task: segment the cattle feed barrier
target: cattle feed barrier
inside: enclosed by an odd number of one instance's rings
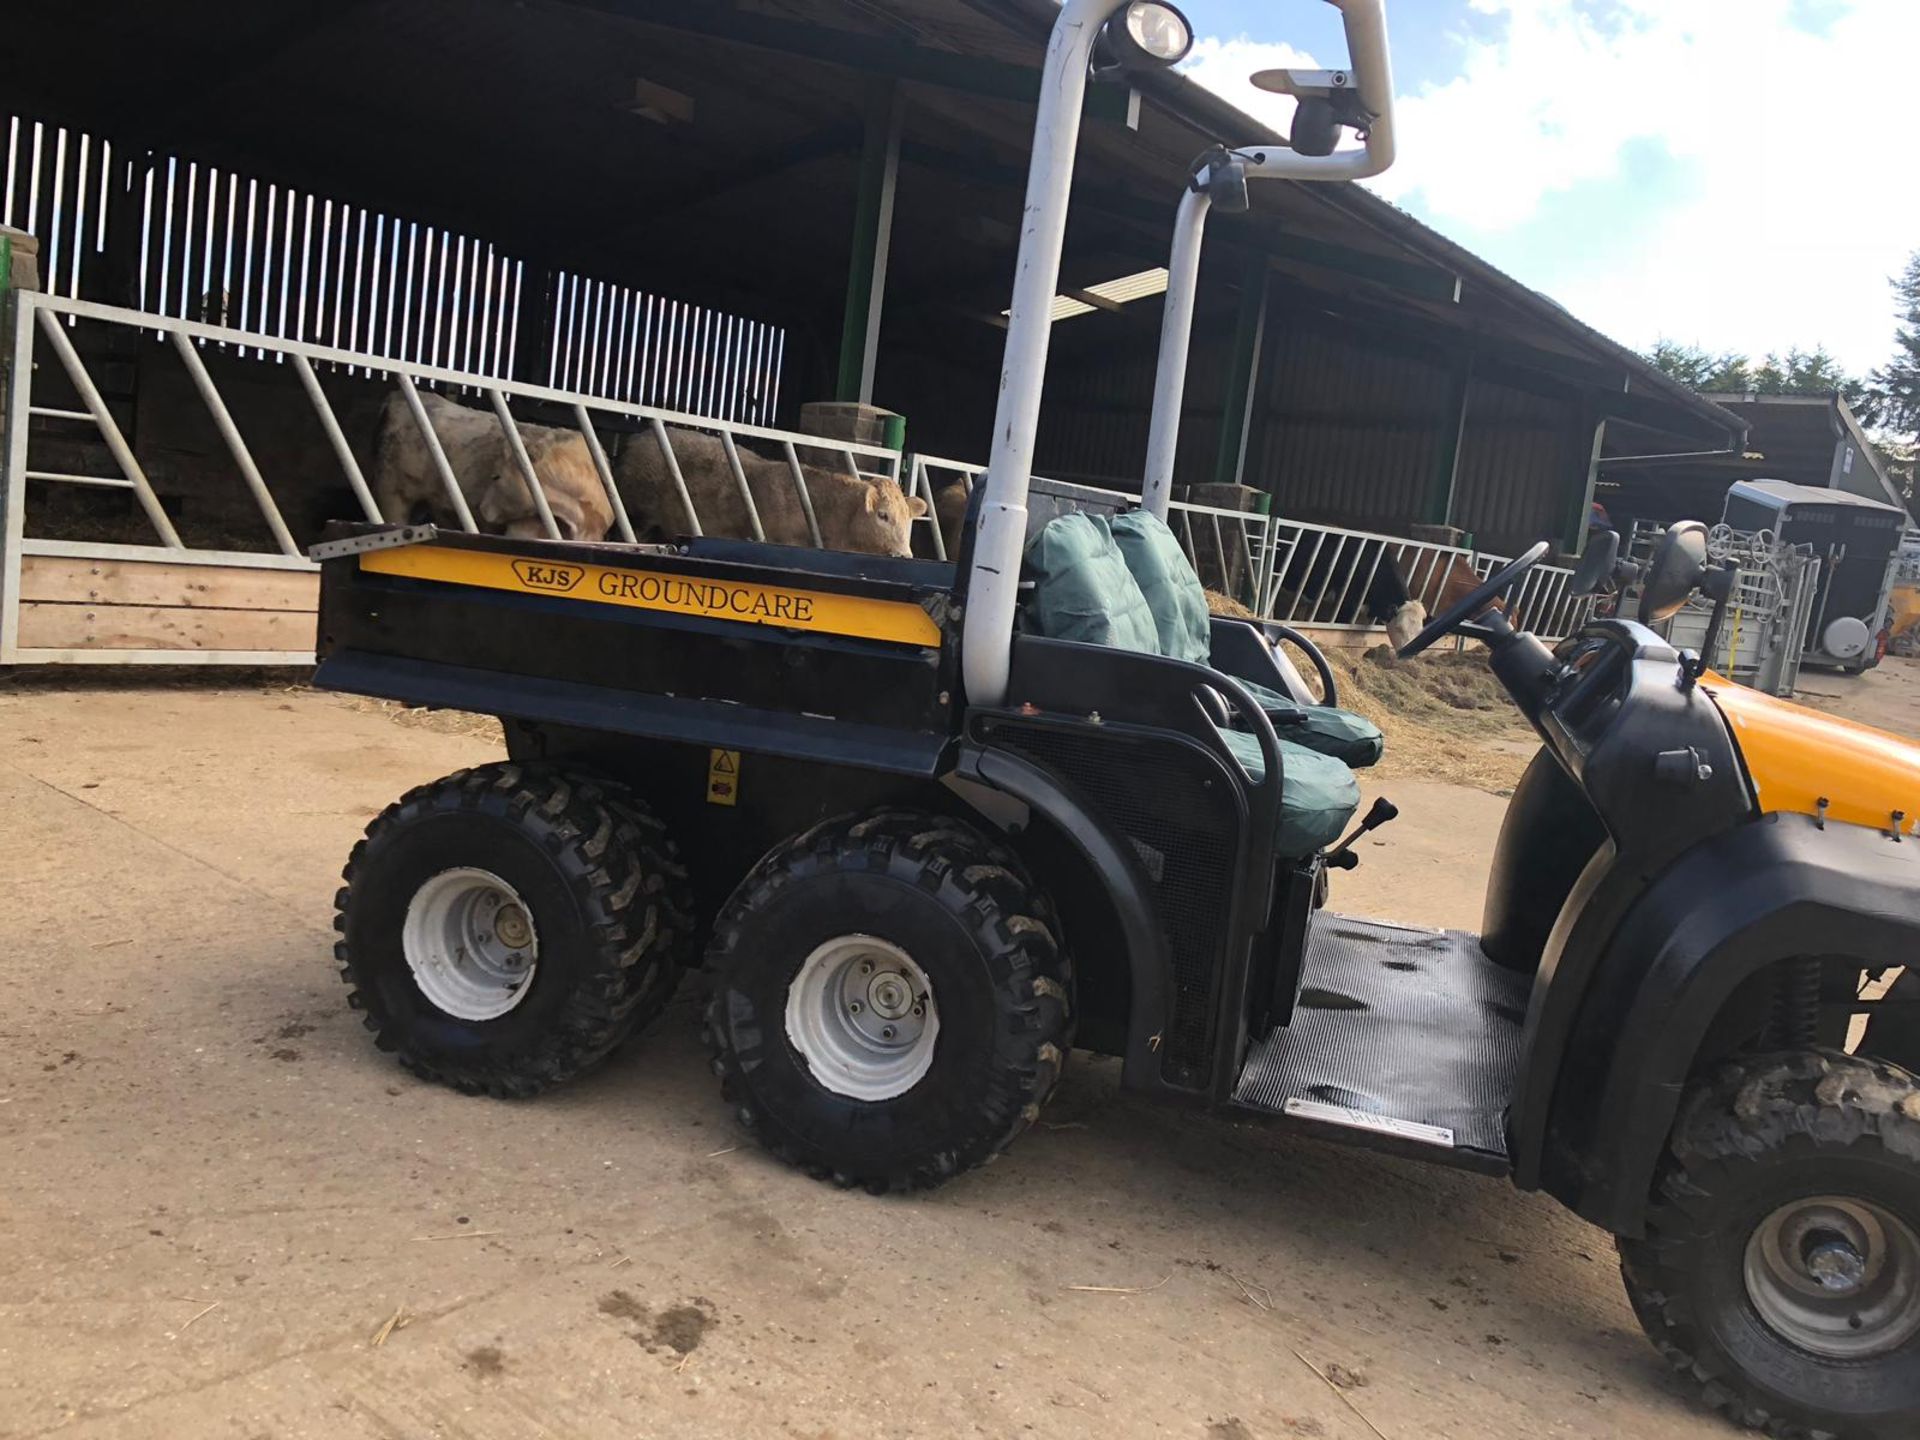
[[[384,381],[404,400],[460,529],[478,530],[473,511],[421,402],[420,386],[480,397],[492,408],[545,534],[558,538],[559,528],[510,402],[548,406],[567,416],[584,441],[611,510],[618,540],[637,542],[601,430],[649,433],[663,452],[692,535],[706,530],[674,451],[674,430],[717,435],[755,538],[765,537],[740,454],[741,442],[756,442],[777,452],[792,481],[809,536],[817,546],[823,540],[802,457],[824,457],[851,476],[903,479],[904,457],[892,450],[501,379],[33,291],[14,290],[6,312],[9,379],[0,462],[0,664],[311,664],[318,568],[304,556],[232,407],[202,356],[248,356],[260,375],[279,362],[290,368],[360,514],[372,522],[382,519],[371,486],[315,369],[327,366],[362,385]],[[77,323],[171,344],[276,548],[271,552],[187,545],[69,333]],[[154,539],[135,544],[29,537],[27,482],[130,491]],[[116,474],[36,468],[31,461],[37,421],[70,427],[63,439],[94,442]],[[36,337],[58,367],[35,369]],[[64,377],[60,405],[46,398]]]
[[[927,548],[948,559],[936,505],[940,489],[957,481],[966,495],[982,466],[664,409],[32,291],[10,291],[4,345],[10,360],[0,455],[0,664],[307,664],[312,660],[318,570],[300,551],[273,488],[205,356],[248,356],[258,375],[289,368],[354,504],[369,521],[381,519],[372,489],[315,367],[328,367],[359,385],[390,386],[406,404],[460,527],[474,531],[476,519],[419,397],[423,385],[485,399],[496,417],[546,535],[560,533],[510,402],[551,407],[581,436],[610,506],[618,540],[637,542],[602,431],[649,434],[661,449],[693,535],[706,530],[674,448],[673,430],[717,435],[754,538],[765,536],[741,456],[741,442],[755,442],[777,454],[791,481],[812,544],[823,538],[801,455],[828,456],[850,476],[887,476],[926,502]],[[1175,532],[1202,578],[1267,618],[1313,628],[1362,631],[1372,627],[1363,600],[1374,573],[1390,558],[1430,607],[1462,566],[1483,577],[1502,560],[1454,547],[1177,501],[1172,508]],[[272,552],[190,545],[184,541],[70,334],[79,325],[161,341],[172,347],[274,545]],[[129,491],[154,538],[142,544],[28,536],[28,482]],[[1550,639],[1577,627],[1590,607],[1567,593],[1569,570],[1542,565],[1516,598],[1520,620]],[[117,475],[33,467],[35,422],[90,434]],[[55,365],[35,367],[36,338]],[[1129,497],[1087,488],[1110,501]]]
[[[1433,612],[1445,595],[1464,586],[1467,574],[1482,580],[1511,558],[1432,542],[1174,500],[1169,507],[1169,524],[1204,584],[1243,602],[1262,618],[1313,631],[1362,632],[1378,628],[1366,609],[1366,594],[1383,564],[1393,562],[1411,594]],[[1577,630],[1592,614],[1593,598],[1571,594],[1572,568],[1554,565],[1535,566],[1508,604],[1515,623],[1550,642]],[[910,464],[908,491],[926,498],[931,513],[937,488],[957,482],[968,494],[985,466],[917,454]],[[1107,505],[1135,505],[1139,496],[1110,489],[1035,479],[1034,488],[1041,497],[1083,498]]]

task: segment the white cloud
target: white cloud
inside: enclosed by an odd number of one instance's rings
[[[1412,86],[1398,98],[1399,162],[1370,186],[1470,244],[1624,342],[1643,347],[1659,335],[1748,352],[1824,342],[1851,368],[1864,371],[1887,358],[1893,325],[1888,278],[1920,243],[1920,196],[1907,150],[1920,126],[1912,99],[1911,57],[1920,51],[1920,4],[1913,0],[1855,0],[1815,35],[1790,23],[1805,5],[1781,0],[1468,0],[1471,9],[1497,18],[1497,38],[1464,43],[1458,75],[1444,83]],[[1634,144],[1663,146],[1694,182],[1688,194],[1621,214],[1617,228],[1593,227],[1545,240],[1527,225],[1557,193],[1620,179],[1623,150]],[[1292,102],[1250,90],[1247,74],[1286,50],[1243,39],[1201,41],[1191,67],[1196,79],[1283,130]]]

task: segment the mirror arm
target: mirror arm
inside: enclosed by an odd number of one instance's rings
[[[1700,585],[1701,593],[1713,601],[1713,608],[1699,653],[1683,657],[1680,689],[1688,691],[1713,663],[1719,635],[1736,585],[1737,571],[1726,567],[1715,567],[1708,570]]]

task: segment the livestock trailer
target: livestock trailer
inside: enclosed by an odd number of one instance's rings
[[[1736,531],[1770,531],[1777,540],[1796,545],[1810,545],[1822,562],[1821,588],[1809,615],[1803,663],[1860,671],[1878,663],[1877,641],[1887,621],[1892,584],[1908,517],[1900,507],[1845,492],[1776,480],[1738,481],[1728,489],[1722,520]]]

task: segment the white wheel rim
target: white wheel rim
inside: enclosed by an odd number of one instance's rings
[[[1823,1195],[1793,1202],[1776,1210],[1750,1236],[1745,1258],[1745,1279],[1750,1300],[1766,1326],[1791,1343],[1816,1355],[1839,1360],[1865,1360],[1898,1350],[1920,1333],[1920,1235],[1900,1217],[1870,1201]]]
[[[465,867],[445,870],[425,881],[410,900],[402,929],[403,952],[419,991],[431,1004],[455,1019],[486,1022],[509,1013],[525,998],[538,965],[539,941],[530,910],[514,888],[489,871]]]
[[[924,1077],[930,1067],[939,1026],[931,984],[924,972],[899,945],[867,934],[848,934],[825,941],[808,955],[789,986],[785,1020],[788,1039],[817,1082],[834,1094],[865,1101],[886,1101],[906,1093]]]

